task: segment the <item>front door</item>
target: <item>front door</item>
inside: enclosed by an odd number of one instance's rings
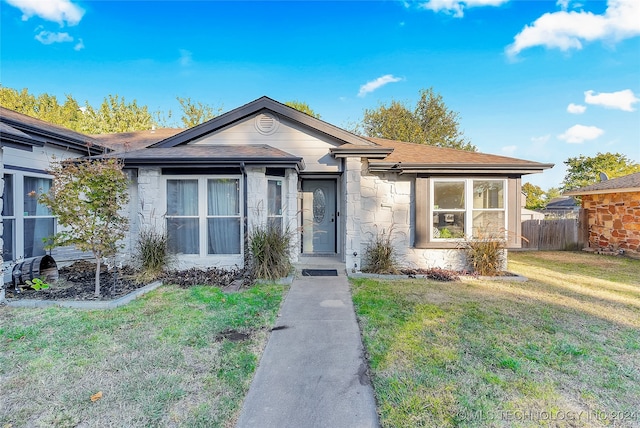
[[[332,254],[336,254],[336,230],[337,226],[336,199],[336,180],[303,180],[302,185],[303,195],[302,218],[303,232],[302,230],[303,244],[303,253]]]

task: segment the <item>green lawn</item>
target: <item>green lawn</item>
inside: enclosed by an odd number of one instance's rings
[[[578,252],[510,252],[509,270],[527,276],[528,283],[478,280],[447,283],[423,280],[394,281],[363,279],[352,280],[354,301],[368,355],[382,425],[386,427],[510,426],[613,426],[640,427],[640,261]]]
[[[79,426],[88,427],[160,426],[209,427],[234,425],[270,329],[276,317],[284,291],[282,286],[261,285],[237,294],[224,294],[212,287],[196,287],[187,290],[164,286],[122,308],[108,311],[86,311],[55,308],[46,309],[0,308],[0,427],[46,426],[65,427]],[[230,331],[248,335],[245,340],[231,340]],[[102,392],[102,398],[92,403],[91,395]]]

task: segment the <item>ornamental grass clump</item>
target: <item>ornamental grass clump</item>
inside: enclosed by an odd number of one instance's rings
[[[391,228],[387,234],[384,230],[380,233],[377,233],[374,241],[368,244],[364,256],[363,271],[378,274],[394,274],[398,272],[396,266],[395,251],[392,245],[391,238],[392,229]]]
[[[141,272],[141,276],[146,280],[151,280],[156,278],[169,268],[172,262],[172,258],[168,246],[168,236],[165,229],[159,230],[150,227],[142,229],[139,233],[135,249],[135,257],[140,266]]]
[[[469,264],[478,275],[485,276],[499,276],[503,271],[506,261],[506,250],[505,252],[506,242],[504,236],[497,233],[490,233],[488,234],[481,234],[476,238],[469,239],[466,243],[466,251]]]
[[[254,229],[249,238],[249,242],[251,253],[251,267],[254,278],[273,280],[287,276],[292,271],[292,266],[290,253],[291,233],[287,230],[282,230],[278,227],[266,226],[259,226]]]

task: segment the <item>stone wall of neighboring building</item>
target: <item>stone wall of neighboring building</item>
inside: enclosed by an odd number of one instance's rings
[[[616,193],[587,195],[583,196],[582,206],[587,212],[589,232],[589,246],[596,249],[615,251],[620,250],[640,254],[640,192],[626,192],[624,193]]]

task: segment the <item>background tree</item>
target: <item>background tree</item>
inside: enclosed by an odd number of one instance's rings
[[[128,218],[119,211],[128,203],[129,197],[127,192],[128,180],[122,169],[122,163],[116,159],[100,160],[83,160],[72,160],[54,163],[50,172],[53,177],[53,184],[48,194],[44,194],[39,197],[39,202],[49,207],[57,219],[58,224],[65,228],[53,237],[53,246],[73,245],[80,250],[92,252],[96,263],[95,282],[95,295],[100,297],[100,271],[102,258],[115,255],[119,247],[118,242],[124,238],[128,227]]]
[[[608,178],[614,178],[638,172],[640,172],[640,165],[627,158],[627,156],[619,153],[599,153],[593,157],[589,157],[582,155],[576,157],[568,158],[564,163],[568,168],[560,189],[564,192],[600,182],[600,173],[603,172],[607,174]]]
[[[199,102],[194,102],[189,98],[176,97],[180,104],[183,114],[181,120],[185,128],[189,128],[205,122],[219,115],[222,111],[222,107],[215,107]]]
[[[366,136],[385,138],[415,143],[473,151],[478,149],[466,139],[459,127],[459,114],[449,109],[446,105],[441,95],[435,92],[432,87],[420,91],[420,97],[414,109],[410,109],[406,104],[393,100],[390,105],[381,105],[376,109],[366,109],[360,127]]]
[[[138,106],[136,99],[128,104],[123,96],[122,98],[117,95],[109,95],[103,101],[99,109],[95,109],[87,103],[85,105],[78,131],[90,134],[98,134],[127,132],[152,129],[155,124],[147,106]]]
[[[545,193],[544,198],[544,202],[545,206],[552,200],[561,196],[563,194],[562,193],[559,188],[555,187],[550,187]]]
[[[152,116],[147,107],[138,105],[136,100],[130,103],[116,94],[105,97],[99,108],[95,109],[87,102],[81,107],[77,100],[70,95],[66,95],[65,101],[61,104],[55,96],[44,93],[37,96],[30,94],[26,88],[19,91],[10,88],[0,87],[0,105],[6,108],[79,132],[91,134],[126,132],[151,129],[155,124]]]
[[[526,197],[526,203],[525,208],[535,210],[544,208],[546,204],[545,199],[545,191],[540,187],[536,185],[530,183],[526,183],[522,185],[522,191]]]
[[[284,104],[297,110],[307,114],[315,118],[319,119],[321,118],[320,114],[314,112],[307,103],[295,100],[293,101],[289,101],[284,103]]]

